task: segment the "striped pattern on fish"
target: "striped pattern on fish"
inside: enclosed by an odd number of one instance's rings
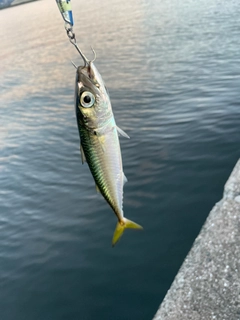
[[[109,96],[101,76],[94,65],[92,61],[85,60],[85,66],[77,68],[75,96],[75,105],[76,115],[80,138],[80,146],[82,162],[87,162],[98,189],[109,204],[118,218],[117,226],[112,241],[113,246],[117,242],[126,228],[142,229],[141,226],[125,218],[123,214],[122,204],[123,202],[123,186],[126,181],[123,171],[121,152],[118,134],[128,137],[125,132],[116,126]]]

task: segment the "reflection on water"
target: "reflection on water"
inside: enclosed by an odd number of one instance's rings
[[[76,35],[81,48],[88,57],[92,55],[90,44],[97,52],[96,64],[109,90],[117,123],[130,135],[131,139],[121,139],[124,170],[129,181],[124,190],[124,214],[144,226],[144,232],[126,232],[116,248],[111,249],[111,240],[116,221],[114,214],[103,199],[95,191],[94,183],[87,166],[81,164],[78,135],[73,105],[75,71],[70,62],[81,63],[80,57],[68,41],[62,20],[54,1],[43,0],[0,11],[1,66],[0,73],[0,280],[2,286],[0,301],[1,318],[5,320],[80,319],[151,319],[164,296],[210,209],[221,196],[224,183],[239,155],[239,105],[238,98],[239,64],[238,57],[239,39],[236,23],[239,18],[239,6],[232,0],[220,6],[217,0],[195,2],[191,0],[181,3],[177,1],[85,1],[73,2]]]

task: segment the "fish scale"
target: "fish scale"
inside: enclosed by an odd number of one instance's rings
[[[104,197],[117,215],[122,215],[122,205],[123,193],[122,189],[121,182],[115,187],[119,173],[119,167],[121,167],[121,163],[116,155],[119,155],[116,149],[111,147],[106,144],[102,145],[98,137],[94,136],[89,140],[89,134],[87,131],[85,134],[81,134],[81,141],[90,170],[99,189]],[[113,134],[117,136],[111,138],[118,140],[117,133]]]
[[[112,111],[110,99],[101,76],[94,65],[91,61],[85,60],[85,66],[77,68],[75,96],[75,107],[80,139],[80,147],[83,164],[86,160],[88,164],[97,188],[113,210],[117,217],[118,221],[113,237],[112,243],[114,246],[123,233],[126,228],[141,229],[143,228],[134,222],[125,218],[123,212],[122,206],[123,200],[123,187],[126,180],[123,172],[121,152],[118,134],[128,137],[126,133],[116,126],[115,120]]]

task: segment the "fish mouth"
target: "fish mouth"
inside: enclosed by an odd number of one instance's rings
[[[78,82],[79,82],[84,79],[89,79],[90,81],[90,76],[88,70],[88,65],[87,67],[85,66],[80,66],[77,68]]]
[[[86,66],[79,66],[77,70],[77,81],[80,85],[81,82],[83,84],[81,86],[91,90],[96,94],[105,93],[103,88],[105,88],[104,83],[98,71],[92,62],[91,62]]]
[[[88,69],[88,67],[84,67],[80,66],[77,70],[77,81],[80,92],[85,90],[89,90],[93,92],[94,94],[98,94],[98,84],[97,86],[91,78]]]

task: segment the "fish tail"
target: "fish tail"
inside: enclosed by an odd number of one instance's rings
[[[114,232],[113,238],[112,241],[112,246],[114,246],[118,241],[122,235],[124,231],[126,228],[137,229],[143,229],[143,227],[136,223],[132,221],[125,218],[124,218],[120,221],[118,221],[116,228]]]

